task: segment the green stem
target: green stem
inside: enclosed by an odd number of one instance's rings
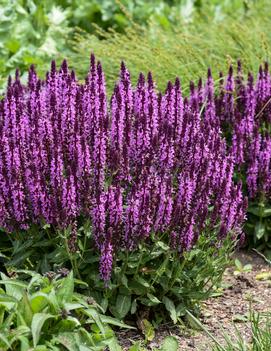
[[[174,266],[175,274],[173,274],[173,277],[171,281],[168,286],[168,288],[163,291],[162,296],[163,297],[169,292],[174,285],[177,279],[180,275],[183,269],[186,262],[185,258],[183,258],[183,260],[181,264],[179,262],[180,258],[177,252],[176,251],[173,260],[173,266],[175,263],[175,259],[178,262],[176,270]]]
[[[179,262],[180,258],[177,252],[175,254],[176,262],[177,260],[178,264],[175,275],[174,276],[174,277],[169,286],[169,288],[172,288],[175,283],[177,279],[180,275],[183,269],[186,262],[185,258],[183,258],[181,265]]]
[[[141,252],[140,258],[138,262],[138,266],[137,264],[135,275],[137,275],[142,261],[143,256],[143,252]]]
[[[128,263],[128,259],[129,255],[128,252],[125,252],[125,258],[124,262],[122,266],[121,273],[120,272],[119,277],[118,284],[121,285],[121,276],[122,278],[125,274],[127,269]]]
[[[71,254],[68,246],[68,242],[67,237],[65,232],[64,234],[64,241],[66,252],[68,256],[72,266],[72,268],[77,277],[81,280],[82,280],[82,278],[79,271],[77,264],[77,260],[73,258],[72,254]]]

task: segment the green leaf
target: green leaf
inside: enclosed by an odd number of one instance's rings
[[[24,290],[28,289],[27,288],[27,284],[16,280],[11,279],[6,276],[2,273],[1,272],[1,276],[2,280],[0,280],[0,284],[5,285],[5,288],[8,295],[13,297],[19,300],[22,298]]]
[[[183,316],[185,316],[186,312],[185,310],[185,306],[184,303],[179,303],[176,308],[176,312],[178,317]]]
[[[105,323],[117,326],[121,328],[133,329],[137,329],[136,328],[128,325],[120,321],[119,320],[109,316],[101,315],[100,317],[102,322]]]
[[[135,343],[129,348],[129,351],[143,351],[141,347],[141,343],[139,341]]]
[[[29,340],[27,336],[19,336],[18,339],[20,342],[20,351],[29,351],[31,349]]]
[[[234,263],[235,261],[235,265],[239,271],[242,271],[243,267],[241,262],[239,261],[241,260],[235,259]]]
[[[244,272],[250,272],[252,269],[253,268],[251,264],[246,264],[243,268]]]
[[[116,305],[116,307],[117,313],[120,319],[123,319],[127,314],[130,310],[131,304],[131,295],[121,295],[121,294],[117,296]]]
[[[137,308],[137,299],[134,299],[131,305],[131,312],[130,310],[131,314],[134,314],[136,312]]]
[[[9,341],[4,334],[5,333],[0,333],[0,341],[2,341],[7,347],[11,349],[11,345],[10,345]]]
[[[269,207],[255,206],[251,206],[248,208],[248,212],[253,214],[258,217],[266,218],[270,216],[271,216],[271,208]]]
[[[0,294],[0,305],[2,301],[3,302],[8,302],[15,303],[19,301],[15,298],[6,294]]]
[[[172,300],[171,301],[168,297],[164,296],[162,301],[163,301],[164,304],[166,308],[169,313],[171,318],[174,323],[175,324],[176,324],[178,320],[177,318],[177,314],[175,306]]]
[[[54,313],[58,313],[60,309],[60,308],[57,301],[54,290],[53,290],[48,294],[41,292],[39,292],[33,295],[32,294],[32,299],[30,303],[34,300],[33,304],[33,308],[39,310],[37,309],[41,308],[43,303],[45,303],[44,300],[46,300],[50,306]],[[41,299],[38,298],[41,297]],[[40,306],[39,304],[40,302]]]
[[[108,307],[108,299],[104,297],[101,302],[101,307],[104,313],[107,309]]]
[[[143,285],[139,283],[135,280],[133,279],[130,281],[128,281],[128,286],[130,290],[132,290],[133,293],[140,296],[141,295],[145,295],[147,290],[147,287],[141,286]]]
[[[95,308],[90,308],[86,310],[83,310],[83,313],[92,318],[94,323],[96,323],[99,328],[101,333],[104,334],[105,334],[105,332],[103,324],[99,314],[98,313]]]
[[[15,267],[19,266],[28,258],[32,256],[35,252],[35,250],[33,249],[27,250],[23,253],[20,251],[24,251],[21,249],[19,250],[18,250],[16,255],[14,255],[14,256],[8,263],[9,266],[13,266]]]
[[[260,222],[257,222],[255,228],[255,234],[257,239],[260,239],[264,236],[265,232],[265,227],[264,223]]]
[[[17,52],[19,50],[20,46],[20,42],[18,40],[14,39],[11,39],[7,41],[5,45],[8,50],[13,54]]]
[[[202,327],[200,322],[191,314],[190,313],[189,311],[185,311],[187,312],[185,317],[190,327],[195,330],[200,331],[202,330]]]
[[[66,332],[58,335],[55,339],[57,342],[64,346],[67,350],[72,351],[79,351],[80,349],[76,339],[74,333]]]
[[[29,299],[26,292],[24,292],[22,300],[19,302],[18,306],[18,310],[21,314],[23,318],[27,325],[28,326],[30,327],[32,320],[33,316],[33,312],[31,307]]]
[[[69,332],[74,332],[75,328],[80,327],[81,325],[77,318],[69,316],[65,319],[63,319],[54,326],[54,330],[58,331],[57,332],[57,333],[71,331]]]
[[[143,278],[139,276],[136,276],[135,279],[138,283],[147,288],[151,287],[150,286],[150,284]]]
[[[263,214],[263,218],[265,218],[271,216],[271,207],[269,208],[265,208]]]
[[[34,313],[37,313],[42,311],[48,304],[48,297],[43,296],[45,295],[38,294],[33,296],[32,297],[30,303],[32,309]]]
[[[74,310],[77,309],[83,308],[83,305],[79,303],[65,303],[64,305],[64,309],[68,311]]]
[[[39,313],[35,314],[32,320],[31,329],[33,340],[34,347],[36,347],[39,341],[41,332],[43,326],[46,321],[47,320],[51,318],[55,318],[53,315],[45,313]]]
[[[168,247],[170,246],[166,245],[163,241],[158,241],[157,240],[156,245],[164,250],[164,251],[168,252],[170,248]]]
[[[128,288],[128,280],[126,276],[124,275],[122,275],[121,279],[121,283],[127,288]]]
[[[148,299],[149,298],[153,305],[156,305],[161,303],[161,302],[158,298],[153,295],[149,293],[147,295]]]
[[[110,351],[122,351],[121,346],[120,346],[116,337],[113,337],[108,340],[106,340],[106,344],[109,348]]]
[[[72,297],[74,290],[74,283],[72,270],[67,277],[61,280],[61,285],[59,289],[57,290],[56,294],[58,302],[63,305],[66,301],[67,302],[72,299]]]
[[[88,288],[89,287],[87,283],[78,279],[74,279],[74,284],[86,286]]]
[[[160,350],[163,351],[177,351],[178,349],[178,342],[176,338],[171,336],[167,336],[164,340],[163,342]]]

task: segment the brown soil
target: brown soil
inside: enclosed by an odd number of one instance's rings
[[[243,337],[248,341],[251,336],[250,324],[246,319],[251,304],[253,311],[262,312],[271,312],[271,279],[267,280],[260,280],[255,278],[261,273],[266,272],[271,273],[271,266],[266,263],[262,257],[253,251],[249,253],[242,251],[235,255],[243,265],[251,264],[253,269],[249,272],[242,272],[235,276],[233,272],[237,270],[235,266],[228,268],[224,274],[223,285],[220,296],[213,297],[203,303],[202,312],[200,319],[202,324],[219,340],[223,340],[223,333],[222,329],[229,335],[235,336],[235,327],[237,327]],[[176,337],[178,341],[180,351],[197,350],[212,351],[212,343],[210,339],[204,332],[167,324],[162,326],[156,331],[156,335],[153,341],[146,346],[149,351],[154,347],[159,347],[166,336],[171,335]],[[131,331],[119,333],[119,340],[125,351],[128,350],[132,343],[136,341],[145,340],[139,332]]]

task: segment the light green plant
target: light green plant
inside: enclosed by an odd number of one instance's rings
[[[1,24],[0,29],[0,87],[3,88],[7,79],[8,74],[13,74],[16,68],[19,68],[24,74],[31,63],[37,65],[40,71],[44,71],[46,68],[43,63],[53,58],[60,52],[65,55],[67,38],[70,31],[67,20],[68,16],[68,11],[64,10],[52,1],[46,1],[22,0],[12,1],[2,0],[0,11]]]
[[[0,288],[0,349],[4,351],[55,350],[87,351],[85,350],[102,351],[107,346],[111,349],[117,350],[118,342],[109,324],[125,327],[127,326],[111,317],[104,316],[102,309],[94,300],[74,292],[74,284],[85,284],[73,278],[73,273],[62,269],[58,274],[50,272],[43,276],[31,271],[21,271],[20,274],[30,275],[32,279],[28,282],[9,277],[1,273]]]
[[[205,76],[208,66],[212,67],[215,78],[221,69],[226,75],[229,63],[235,63],[239,57],[242,61],[245,71],[249,70],[256,71],[260,63],[270,58],[271,26],[268,15],[271,9],[271,3],[266,0],[259,0],[252,5],[247,12],[240,13],[229,6],[229,15],[215,20],[207,5],[202,8],[200,14],[195,14],[193,21],[188,23],[182,20],[176,25],[165,29],[152,22],[149,27],[143,27],[136,25],[127,29],[125,35],[112,30],[108,32],[98,28],[96,34],[105,40],[99,40],[96,36],[79,31],[72,45],[74,53],[69,60],[83,78],[86,74],[89,62],[85,52],[93,51],[102,62],[107,78],[108,86],[111,91],[118,76],[120,61],[124,60],[131,73],[133,81],[137,80],[138,75],[141,71],[145,73],[151,70],[159,88],[164,87],[166,81],[175,79],[176,75],[180,77],[183,87],[187,88],[190,80],[198,80],[200,76]]]
[[[241,260],[236,259],[234,260],[235,266],[234,275],[236,276],[242,274],[240,273],[244,273],[251,272],[252,268],[252,265],[251,264],[247,264],[243,265],[240,261]]]

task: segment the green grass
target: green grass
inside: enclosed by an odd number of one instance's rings
[[[81,32],[77,34],[72,46],[74,51],[69,61],[79,74],[81,78],[85,76],[88,68],[89,54],[92,50],[102,62],[106,73],[109,90],[111,90],[118,75],[120,61],[124,60],[131,72],[134,83],[139,73],[152,71],[160,89],[164,89],[167,81],[174,79],[177,75],[181,77],[182,85],[186,88],[190,80],[196,80],[201,76],[205,76],[209,65],[212,69],[216,78],[221,69],[225,74],[230,63],[235,63],[238,58],[242,60],[245,70],[257,71],[259,65],[262,61],[270,59],[271,45],[271,23],[269,17],[271,9],[271,2],[266,0],[259,0],[246,12],[241,13],[232,11],[232,15],[228,15],[222,20],[214,21],[212,15],[208,15],[208,11],[202,13],[190,23],[181,23],[173,28],[165,30],[153,24],[146,28],[141,27],[135,24],[132,28],[128,28],[125,34],[121,34],[114,31],[108,32],[97,29],[97,34],[105,40],[99,40],[96,36]]]
[[[235,331],[234,336],[230,336],[222,329],[223,336],[222,341],[218,340],[215,336],[211,334],[205,326],[189,312],[188,313],[193,320],[210,338],[213,342],[212,351],[271,351],[271,313],[264,314],[260,314],[251,310],[249,315],[251,334],[251,338],[244,338],[236,325],[235,326]]]

